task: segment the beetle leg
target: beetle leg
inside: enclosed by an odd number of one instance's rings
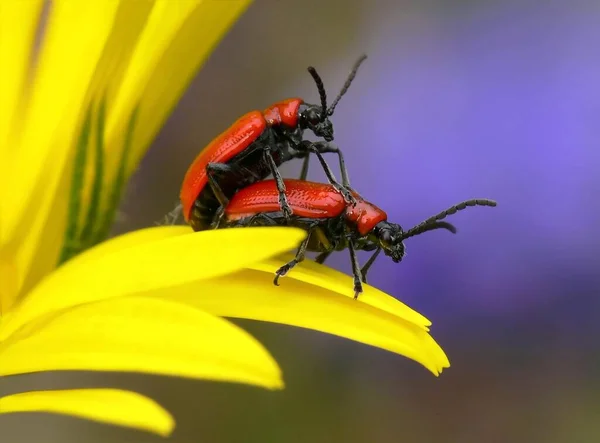
[[[308,171],[310,156],[308,155],[304,158],[299,180],[305,181],[307,179]]]
[[[308,149],[316,155],[324,170],[328,180],[331,184],[338,192],[342,194],[346,202],[355,206],[356,204],[356,200],[351,191],[339,183],[335,178],[328,165],[320,152],[315,148],[311,147]]]
[[[366,277],[369,270],[371,266],[374,262],[381,251],[381,248],[377,248],[376,250],[365,264],[361,269],[360,272],[361,272],[362,282],[367,283],[367,281]]]
[[[342,180],[342,185],[346,188],[352,191],[352,189],[350,186],[348,174],[344,158],[342,152],[339,147],[330,143],[318,142],[313,144],[313,147],[321,153],[334,153],[338,156],[339,164]]]
[[[276,164],[269,149],[267,147],[264,151],[264,158],[269,165],[272,174],[275,180],[277,188],[279,195],[279,203],[284,216],[287,222],[292,215],[292,210],[288,202],[287,197],[285,193],[286,189],[282,178],[279,172]]]
[[[325,232],[321,227],[318,227],[313,231],[313,235],[317,235],[316,236],[320,244],[322,249],[328,250],[332,250],[334,248],[333,247],[330,241]]]
[[[212,220],[211,225],[210,225],[212,229],[219,229],[221,223],[225,214],[225,208],[224,206],[220,206],[218,210],[216,212]]]
[[[356,252],[353,241],[349,239],[348,246],[352,267],[354,279],[354,297],[355,301],[358,298],[359,294],[363,292],[360,270],[357,257]]]
[[[331,254],[334,251],[329,251],[321,253],[315,258],[315,262],[321,264],[323,264]]]
[[[227,164],[221,163],[208,163],[206,167],[207,176],[209,184],[214,194],[220,205],[224,208],[228,205],[229,200],[224,194],[215,177],[215,174],[232,172],[233,168]]]
[[[276,271],[275,276],[273,283],[277,286],[279,286],[279,278],[284,276],[296,265],[301,262],[305,259],[305,253],[312,233],[314,229],[314,227],[308,230],[307,236],[302,242],[299,247],[297,252],[295,258],[286,264],[281,267]]]

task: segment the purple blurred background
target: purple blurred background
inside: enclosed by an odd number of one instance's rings
[[[535,2],[531,0],[445,1],[259,1],[253,5],[211,57],[162,131],[130,187],[123,206],[119,232],[151,225],[174,207],[183,173],[199,150],[241,114],[296,94],[317,103],[317,91],[305,68],[312,63],[318,69],[331,95],[338,91],[356,57],[364,51],[370,56],[334,115],[336,142],[346,153],[353,187],[388,212],[390,219],[408,227],[463,199],[482,197],[498,200],[498,208],[471,208],[450,218],[460,233],[434,232],[407,241],[408,257],[399,266],[382,257],[371,270],[370,282],[415,308],[433,321],[432,333],[448,354],[453,366],[436,379],[412,361],[327,335],[275,325],[239,322],[267,345],[283,367],[288,388],[279,394],[239,386],[126,376],[117,378],[157,397],[176,412],[181,422],[173,441],[188,442],[476,442],[600,442],[600,313],[598,265],[600,206],[596,201],[600,187],[600,2],[580,0]],[[56,417],[42,420],[76,427],[95,441],[159,441],[150,437]],[[350,273],[347,253],[337,253],[329,264]],[[284,167],[285,176],[297,176],[300,163]],[[313,160],[310,178],[325,179]]]

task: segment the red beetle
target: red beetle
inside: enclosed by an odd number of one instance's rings
[[[320,105],[306,104],[301,98],[292,98],[276,103],[262,111],[251,111],[240,118],[202,150],[188,169],[181,187],[180,197],[184,218],[195,231],[205,229],[218,206],[225,207],[229,198],[239,189],[261,180],[272,174],[277,184],[279,205],[287,219],[292,212],[287,201],[283,181],[278,169],[278,165],[295,158],[305,158],[301,179],[305,179],[308,166],[309,154],[313,153],[318,156],[330,182],[349,202],[353,202],[343,156],[339,149],[330,143],[333,139],[333,127],[329,119],[342,96],[346,93],[360,65],[366,59],[364,54],[355,64],[341,91],[329,108],[323,83],[313,66],[308,68],[317,85],[321,101]],[[342,184],[338,183],[320,154],[330,152],[338,154],[342,177]],[[310,129],[316,136],[324,138],[326,142],[313,143],[303,139],[305,129]]]
[[[285,181],[287,197],[293,212],[289,225],[301,228],[307,231],[307,237],[301,244],[294,259],[277,270],[274,282],[278,286],[278,279],[303,260],[307,251],[320,252],[315,261],[322,264],[333,251],[349,249],[354,278],[354,294],[355,300],[362,291],[362,282],[366,282],[367,272],[381,251],[397,263],[401,261],[405,254],[404,240],[431,230],[443,228],[456,234],[456,229],[452,224],[440,221],[446,217],[470,206],[496,206],[496,202],[488,199],[475,199],[462,202],[449,208],[406,231],[399,225],[387,221],[387,214],[381,209],[354,193],[357,202],[355,206],[349,205],[332,185],[292,179]],[[217,227],[272,226],[284,224],[284,217],[279,206],[277,185],[274,180],[265,180],[242,189],[234,195],[218,221]],[[376,251],[361,269],[357,261],[356,250]]]

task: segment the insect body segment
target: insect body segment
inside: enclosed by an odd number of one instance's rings
[[[367,272],[381,251],[395,262],[400,262],[405,254],[404,240],[431,230],[444,229],[456,234],[456,228],[451,224],[440,220],[447,216],[470,206],[497,206],[495,201],[484,199],[468,200],[452,207],[428,219],[407,231],[397,224],[389,222],[385,212],[355,193],[356,205],[348,204],[332,185],[298,180],[284,180],[292,214],[289,224],[307,231],[307,237],[300,246],[294,260],[281,267],[276,273],[275,282],[304,259],[306,251],[321,252],[316,261],[322,264],[332,252],[348,249],[353,269],[355,298],[362,292],[362,282],[366,282]],[[272,180],[267,180],[252,185],[241,190],[234,196],[224,211],[224,216],[218,227],[269,226],[281,225],[284,219],[278,205],[278,196],[276,183]],[[361,269],[356,256],[357,250],[374,251],[373,255]]]

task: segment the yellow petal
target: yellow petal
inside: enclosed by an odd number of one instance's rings
[[[30,68],[32,54],[33,42],[43,3],[43,0],[20,1],[0,0],[0,138],[0,282],[0,313],[10,305],[19,288],[18,272],[12,258],[14,252],[6,250],[4,246],[8,239],[6,226],[9,215],[7,200],[10,194],[16,194],[10,183],[9,177],[17,150],[15,146],[9,142],[9,135],[17,131],[13,126],[20,123],[21,119],[14,118],[24,110],[24,104],[21,99],[25,92],[26,77]]]
[[[296,266],[285,278],[280,280],[280,284],[284,285],[287,279],[298,280],[313,285],[322,287],[343,296],[353,298],[353,279],[348,275],[326,266],[319,264],[312,260],[306,260],[300,266]],[[359,296],[359,301],[375,308],[389,313],[394,316],[405,320],[427,331],[432,322],[400,301],[369,285],[363,284],[364,293]],[[294,256],[287,254],[252,264],[247,268],[269,273],[273,273],[283,264],[290,261]]]
[[[178,0],[175,8],[172,0],[158,0],[142,34],[110,113],[107,125],[107,149],[119,151],[123,147],[127,123],[135,107],[140,104],[137,127],[133,143],[129,168],[129,174],[133,170],[154,138],[193,77],[227,31],[250,4],[252,0],[230,0],[226,1],[204,0]],[[115,152],[107,161],[113,163],[107,169],[116,171],[115,163],[120,156]]]
[[[12,237],[16,228],[26,232],[31,219],[36,217],[40,202],[48,201],[55,192],[59,180],[73,152],[73,141],[84,113],[88,90],[107,39],[110,34],[120,2],[86,2],[56,1],[51,7],[41,50],[29,101],[25,109],[21,131],[9,140],[16,152],[10,180],[12,189],[19,189],[18,193],[7,193],[7,211],[6,236]],[[34,199],[39,204],[33,204]]]
[[[8,172],[13,161],[12,156],[14,152],[8,142],[8,135],[15,120],[21,96],[23,95],[26,77],[29,68],[32,55],[33,42],[43,3],[43,0],[18,1],[0,0],[0,64],[1,68],[0,73],[0,117],[0,164],[0,244],[3,244],[2,227],[2,219],[6,211],[3,204],[4,193],[11,191],[7,183]]]
[[[91,100],[110,99],[114,94],[153,5],[153,1],[133,2],[78,2],[62,1],[53,3],[41,53],[40,65],[37,71],[29,111],[24,117],[22,139],[12,141],[16,145],[20,143],[22,155],[17,165],[12,187],[22,190],[12,204],[11,211],[13,223],[9,225],[12,240],[19,248],[11,254],[17,257],[19,273],[19,292],[24,292],[56,266],[59,252],[63,244],[66,225],[68,196],[71,183],[75,140]],[[25,219],[21,211],[27,210]]]
[[[304,231],[291,228],[253,228],[207,231],[182,235],[183,227],[157,227],[147,229],[145,233],[126,234],[112,240],[100,248],[100,252],[94,252],[95,248],[70,260],[42,281],[5,319],[0,331],[0,339],[35,318],[50,312],[111,297],[118,297],[180,284],[226,274],[279,253],[295,248],[305,235]],[[156,232],[156,240],[132,245],[132,236],[141,239],[151,237]],[[160,238],[164,232],[166,238]]]
[[[37,391],[16,394],[0,398],[0,414],[24,412],[43,412],[67,415],[109,424],[149,431],[165,437],[170,435],[175,427],[175,423],[171,414],[154,401],[137,393],[113,389],[77,389],[71,390]]]
[[[192,283],[176,288],[168,288],[147,294],[189,303],[215,315],[236,318],[243,318],[285,324],[328,333],[387,350],[410,358],[420,363],[436,375],[450,364],[444,352],[421,324],[408,321],[407,318],[418,318],[418,314],[396,300],[368,286],[358,300],[353,299],[351,277],[333,278],[335,271],[326,271],[320,277],[318,286],[294,278],[309,272],[310,263],[299,264],[277,287],[272,284],[273,272],[286,261],[270,261],[255,267],[260,270],[249,269],[221,277]],[[345,284],[345,290],[341,293],[325,289]]]
[[[23,149],[26,154],[14,169],[13,184],[6,189],[21,189],[18,198],[14,196],[8,202],[10,220],[6,223],[6,236],[19,246],[18,250],[8,252],[18,258],[18,286],[20,294],[26,291],[55,266],[66,226],[67,204],[66,194],[70,185],[74,140],[90,100],[106,99],[110,125],[106,129],[104,189],[110,186],[116,172],[129,122],[138,106],[140,111],[134,133],[133,161],[128,163],[128,173],[132,170],[200,66],[226,31],[250,2],[246,0],[217,1],[211,0],[159,0],[139,2],[56,2],[52,11],[33,97],[20,146],[36,146],[35,152]],[[104,191],[104,210],[112,193]],[[40,122],[49,113],[52,117]],[[88,182],[83,191],[87,196]],[[69,75],[61,75],[63,69]]]
[[[277,364],[260,343],[240,328],[222,319],[203,312],[185,304],[156,298],[131,296],[91,303],[51,314],[29,324],[6,339],[0,347],[0,372],[2,376],[35,372],[59,370],[125,371],[245,383],[274,389],[282,387],[281,372]]]
[[[114,253],[130,247],[151,243],[162,240],[183,235],[190,235],[194,233],[189,226],[179,225],[162,226],[147,228],[129,232],[107,240],[90,249],[87,250],[77,256],[77,260],[83,261],[94,260],[108,254]]]

